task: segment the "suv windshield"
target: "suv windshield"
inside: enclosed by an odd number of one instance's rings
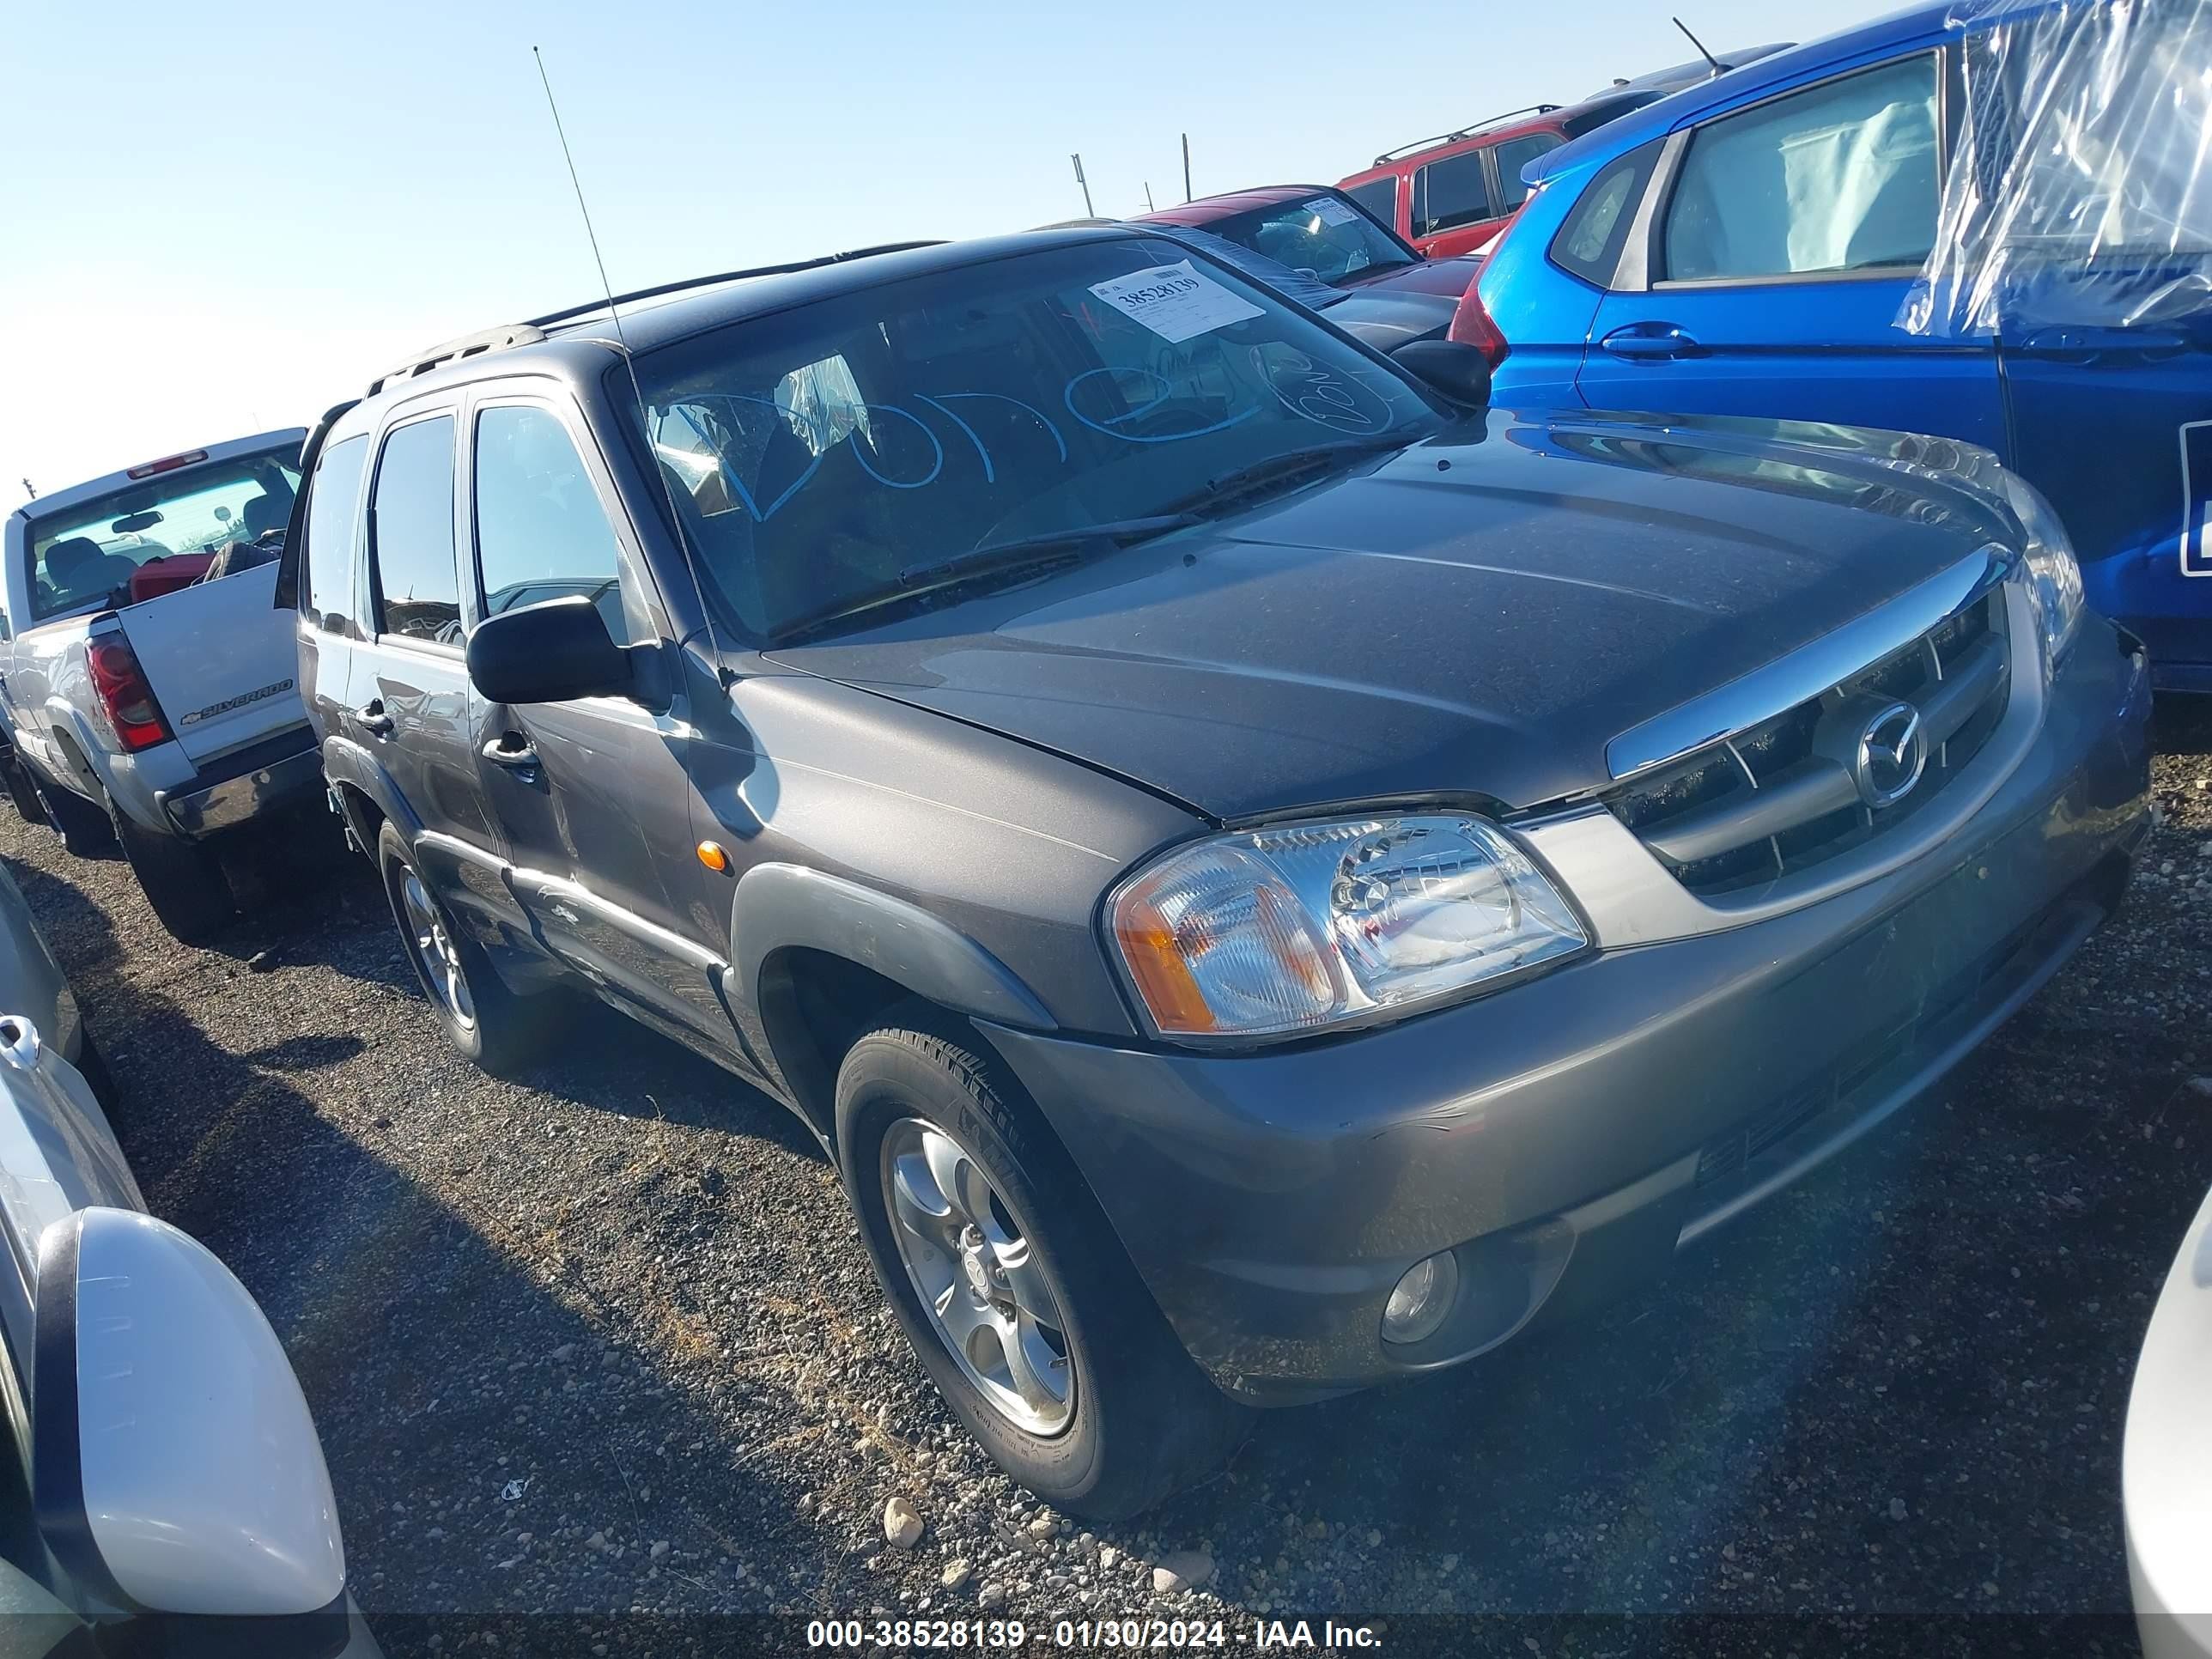
[[[1291,269],[1327,282],[1370,276],[1418,263],[1417,258],[1366,214],[1334,192],[1318,192],[1303,200],[1247,212],[1208,223],[1204,228]]]
[[[286,526],[298,482],[295,448],[289,446],[149,478],[37,520],[27,550],[33,620],[43,620],[89,602],[102,601],[127,584],[138,567],[156,558],[208,550],[234,540],[251,541]]]
[[[902,590],[915,572],[988,546],[1170,514],[1201,501],[1215,481],[1323,444],[1359,453],[1427,435],[1441,417],[1408,381],[1260,289],[1162,239],[1134,238],[1065,246],[895,282],[698,335],[638,359],[652,443],[705,572],[742,628],[760,640]]]

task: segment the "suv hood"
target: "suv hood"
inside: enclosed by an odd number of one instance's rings
[[[774,659],[1046,748],[1162,793],[1217,820],[1361,800],[1462,796],[1521,808],[1606,787],[1609,738],[1788,653],[2017,530],[1987,483],[1995,459],[1971,447],[1861,429],[1748,420],[1492,416],[1265,507],[878,628],[773,650]]]

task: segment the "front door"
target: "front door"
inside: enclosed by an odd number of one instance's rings
[[[1650,185],[1646,216],[1593,320],[1577,388],[1590,407],[1790,418],[1931,432],[2003,450],[2005,424],[1995,354],[1984,343],[1936,340],[1901,329],[1898,320],[1934,241],[1942,169],[1942,54],[1925,51],[1782,93],[1671,136]]]
[[[704,871],[693,848],[688,722],[678,695],[656,708],[632,697],[596,697],[524,707],[487,704],[478,710],[475,763],[512,861],[511,886],[548,947],[622,1000],[735,1052],[735,1030],[718,994],[722,958],[702,944],[702,906],[730,904],[726,879]],[[573,594],[592,599],[618,644],[656,641],[663,636],[662,611],[602,463],[572,407],[537,394],[492,391],[473,406],[470,447],[474,544],[483,616]]]

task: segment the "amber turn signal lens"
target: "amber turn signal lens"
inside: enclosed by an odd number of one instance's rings
[[[1139,899],[1127,905],[1115,924],[1118,942],[1139,993],[1162,1030],[1200,1033],[1213,1030],[1217,1022],[1178,945],[1174,929],[1152,904]]]
[[[718,872],[726,872],[731,865],[728,855],[723,848],[713,841],[700,841],[696,848],[697,859],[706,867]]]

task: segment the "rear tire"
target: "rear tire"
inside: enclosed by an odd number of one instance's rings
[[[376,858],[404,952],[452,1046],[489,1073],[507,1076],[543,1056],[553,1042],[555,1024],[568,1000],[556,996],[521,996],[508,988],[482,948],[456,927],[445,907],[422,878],[398,831],[387,821],[380,827]]]
[[[218,937],[236,918],[236,906],[218,857],[202,845],[143,829],[117,808],[111,806],[112,831],[158,920],[173,937],[187,945],[202,945]]]
[[[45,824],[47,820],[33,784],[20,759],[11,757],[4,763],[0,763],[0,780],[4,780],[8,794],[23,821],[30,824]]]
[[[1130,1516],[1220,1468],[1241,1442],[1250,1416],[1205,1377],[1170,1329],[1073,1163],[1012,1078],[965,1025],[927,1004],[910,1004],[858,1040],[844,1058],[836,1083],[836,1127],[842,1173],[876,1273],[914,1349],[955,1413],[1005,1472],[1059,1509],[1103,1520]],[[936,1251],[908,1222],[933,1216],[939,1201],[951,1206],[952,1232],[971,1243]],[[948,1200],[932,1156],[949,1163],[966,1200]],[[996,1333],[1003,1329],[1029,1357],[1019,1364]],[[1020,1334],[1042,1327],[1045,1346],[1024,1342]]]

